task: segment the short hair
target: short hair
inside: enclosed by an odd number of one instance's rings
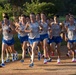
[[[29,14],[34,15],[36,14],[32,12],[32,13]]]
[[[56,14],[53,16],[59,18],[59,16],[60,15]]]
[[[9,16],[5,16],[3,17],[9,20]]]
[[[64,15],[70,17],[69,13],[67,13]]]
[[[42,15],[43,13],[46,17],[48,15],[44,12],[41,12]]]
[[[70,15],[70,17],[74,18],[74,15]]]
[[[6,16],[8,16],[8,14],[6,13],[2,13]]]
[[[31,17],[27,16],[26,15],[26,19],[28,17],[29,18]]]
[[[35,14],[38,15],[40,15],[40,13]]]
[[[25,17],[26,19],[26,15],[22,14],[21,13],[21,17]]]

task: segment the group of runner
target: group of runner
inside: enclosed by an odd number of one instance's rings
[[[58,65],[61,61],[60,62],[61,57],[60,46],[61,43],[64,39],[67,43],[68,53],[65,55],[70,56],[71,53],[72,55],[72,62],[76,62],[75,54],[76,44],[76,21],[73,15],[71,14],[66,14],[65,21],[61,22],[59,20],[59,15],[54,15],[54,17],[49,19],[48,20],[44,12],[40,13],[39,13],[35,15],[34,13],[30,13],[30,14],[31,15],[27,16],[23,14],[17,17],[17,18],[15,17],[13,22],[12,23],[9,19],[9,17],[7,13],[3,13],[3,19],[1,23],[0,21],[0,27],[1,25],[0,31],[3,35],[2,42],[1,61],[2,61],[1,66],[5,66],[5,55],[7,56],[6,58],[6,62],[10,62],[9,56],[9,52],[10,53],[12,57],[12,61],[14,61],[18,59],[18,54],[14,47],[14,36],[12,35],[17,34],[18,34],[18,37],[20,41],[22,50],[22,59],[19,61],[24,62],[25,57],[26,53],[26,51],[27,49],[30,56],[30,62],[29,67],[33,67],[34,65],[34,57],[37,51],[38,56],[38,60],[42,59],[41,58],[42,53],[43,54],[44,60],[44,64],[47,64],[47,62],[51,62],[52,60],[51,53],[54,53],[55,49],[57,52],[58,57],[57,60]]]

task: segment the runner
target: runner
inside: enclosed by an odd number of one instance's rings
[[[61,33],[61,23],[59,23],[59,15],[55,15],[54,17],[54,21],[51,25],[52,32],[52,36],[53,44],[55,44],[55,48],[57,51],[58,57],[57,62],[59,65],[60,61],[60,55],[61,57],[60,52],[60,44],[62,41],[62,39],[60,35]]]
[[[51,25],[52,21],[49,25],[48,32],[48,42],[47,40],[48,46],[47,45],[48,49],[48,58],[47,62],[51,62],[52,61],[51,54],[52,53],[54,53],[53,46],[52,42],[53,44],[52,36],[52,32]]]
[[[8,46],[10,46],[13,51],[14,51],[14,38],[13,37],[14,29],[12,25],[12,22],[9,23],[9,17],[8,16],[4,16],[2,24],[3,37],[2,42],[2,55],[1,56],[2,64],[0,65],[5,66],[4,60],[5,54],[5,52]]]
[[[14,24],[16,25],[16,29],[15,29],[18,34],[18,37],[20,40],[21,45],[22,49],[22,57],[21,62],[24,62],[25,54],[26,51],[28,38],[27,33],[25,33],[25,30],[24,32],[26,25],[25,27],[26,23],[26,16],[22,14],[19,20],[19,23]]]
[[[14,61],[18,59],[18,54],[16,50],[12,50],[10,46],[9,45],[6,49],[6,54],[7,58],[6,56],[6,62],[10,62],[9,54],[11,54],[12,58],[12,61]],[[6,16],[8,16],[8,14],[6,13],[4,13],[2,14],[3,18]],[[7,22],[10,23],[10,20]],[[4,23],[4,21],[1,22]],[[13,28],[15,27],[13,26],[12,26]]]
[[[43,29],[40,33],[40,39],[42,46],[44,50],[44,64],[48,63],[47,62],[47,45],[48,33],[48,25],[45,14],[43,13],[41,13],[41,22],[40,22],[43,28]]]
[[[66,27],[66,34],[67,32],[66,40],[68,41],[67,44],[68,49],[72,54],[72,62],[76,62],[75,53],[76,40],[76,24],[74,22],[74,17],[71,15],[69,19],[70,20],[70,24],[67,26]]]
[[[32,49],[31,61],[29,67],[33,67],[34,65],[34,53],[35,55],[34,51],[36,50],[38,42],[40,41],[39,29],[40,27],[39,23],[37,22],[35,18],[35,14],[33,13],[31,13],[30,16],[31,23],[27,23],[27,27],[29,28],[27,28],[29,32],[29,36],[28,34],[29,38],[29,41],[31,45]],[[25,32],[27,31],[26,29]]]

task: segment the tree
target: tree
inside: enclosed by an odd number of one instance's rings
[[[31,4],[26,2],[24,5],[24,10],[25,12],[24,13],[28,15],[32,12],[34,12],[36,14],[42,12],[44,12],[48,14],[50,13],[51,14],[55,13],[55,5],[52,3],[48,3],[44,2],[40,3],[39,0],[34,0],[36,1],[32,1]]]

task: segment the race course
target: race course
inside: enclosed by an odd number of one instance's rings
[[[61,59],[61,63],[59,64],[57,64],[56,59],[57,61],[57,56],[56,55],[51,58],[53,59],[52,62],[48,62],[47,64],[43,64],[43,57],[39,62],[36,56],[35,59],[34,67],[30,68],[29,65],[30,61],[28,60],[31,58],[26,58],[24,63],[22,63],[19,61],[8,63],[7,62],[5,67],[1,67],[0,70],[0,75],[76,75],[76,65],[75,61],[74,63],[70,60],[73,58],[69,57],[71,58],[66,57],[66,55],[65,55],[67,50],[65,49],[68,49],[64,46],[61,47],[61,52],[62,56]]]

